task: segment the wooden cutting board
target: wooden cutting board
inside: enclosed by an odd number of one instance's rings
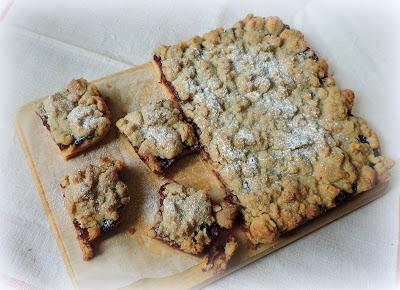
[[[25,105],[17,112],[16,123],[18,134],[53,232],[67,269],[74,285],[78,289],[184,289],[201,287],[221,277],[211,272],[201,272],[200,259],[175,250],[158,241],[148,238],[147,233],[157,206],[156,195],[157,187],[162,181],[145,167],[131,148],[127,140],[120,136],[114,126],[106,138],[95,147],[69,161],[64,161],[57,153],[58,149],[34,112],[37,101]],[[123,160],[126,166],[123,176],[128,185],[131,196],[131,202],[124,210],[120,225],[114,233],[107,234],[96,243],[96,257],[88,262],[83,261],[82,257],[72,224],[64,207],[62,196],[58,183],[63,176],[83,167],[89,163],[96,163],[101,155]],[[127,113],[150,100],[161,98],[163,94],[162,89],[155,78],[151,64],[147,63],[94,81],[108,101],[112,114],[113,123]],[[276,243],[250,248],[239,225],[234,228],[233,232],[239,243],[239,247],[224,276],[298,239],[383,195],[387,190],[387,184],[380,184],[374,189],[357,196],[348,202],[328,212],[282,237]],[[176,164],[169,172],[169,177],[183,184],[208,190],[214,200],[222,198],[224,194],[217,180],[200,156],[189,156]]]

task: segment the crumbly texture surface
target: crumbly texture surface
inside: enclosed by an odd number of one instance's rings
[[[235,239],[232,235],[228,235],[226,239],[219,241],[213,245],[207,255],[203,258],[202,265],[202,271],[212,271],[219,275],[223,274],[227,268],[230,261],[232,257],[238,248],[238,244]]]
[[[174,247],[191,254],[199,254],[217,237],[219,229],[215,221],[211,200],[205,192],[201,190],[197,191],[193,188],[185,187],[176,183],[171,182],[163,185],[159,191],[160,208],[156,218],[154,227],[150,234]]]
[[[197,126],[200,141],[220,179],[229,191],[238,198],[249,237],[254,243],[267,243],[275,241],[280,233],[293,229],[304,222],[335,206],[354,195],[372,188],[378,182],[389,179],[388,169],[393,166],[393,161],[381,155],[378,138],[361,117],[354,116],[351,111],[355,96],[351,90],[339,88],[328,72],[328,64],[309,47],[301,32],[291,29],[276,17],[261,18],[250,15],[229,29],[218,29],[173,46],[162,45],[155,50],[153,59],[162,83],[174,101],[179,102],[186,117]]]
[[[143,106],[140,110],[129,113],[116,124],[121,133],[127,136],[128,139],[141,159],[147,164],[152,171],[160,173],[172,163],[176,159],[186,154],[196,150],[197,140],[193,127],[189,123],[185,121],[179,108],[173,105],[172,101],[166,100],[150,103],[149,105]]]
[[[226,229],[231,229],[236,218],[239,208],[239,207],[236,202],[232,200],[231,196],[226,196],[225,198],[214,205],[213,209],[216,221],[219,226]]]
[[[71,175],[64,177],[60,184],[62,190],[66,206],[72,219],[83,254],[84,260],[89,260],[94,256],[93,245],[93,241],[103,232],[114,229],[119,219],[121,208],[129,202],[130,198],[128,194],[126,184],[120,180],[119,173],[123,167],[122,161],[114,161],[106,158],[102,158],[99,165],[88,165],[85,169]]]
[[[61,153],[65,158],[69,158],[100,140],[106,135],[110,128],[110,113],[105,102],[94,84],[89,84],[86,80],[81,78],[70,82],[65,89],[47,97],[39,104],[37,112],[43,123],[50,132],[52,138],[60,149]]]

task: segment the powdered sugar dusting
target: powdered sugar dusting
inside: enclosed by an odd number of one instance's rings
[[[236,135],[236,138],[241,139],[245,141],[245,143],[250,144],[256,141],[256,138],[252,132],[248,130],[244,129],[240,129]]]
[[[264,94],[262,99],[260,103],[261,106],[265,108],[266,111],[274,116],[281,117],[289,118],[293,117],[296,112],[299,109],[286,98],[281,98],[277,97],[277,93],[275,92],[269,92],[266,94]]]
[[[284,64],[279,63],[276,57],[273,52],[264,52],[252,47],[246,52],[241,48],[235,45],[229,45],[228,48],[230,50],[230,54],[227,55],[227,58],[231,60],[235,69],[237,73],[246,73],[250,74],[254,76],[254,84],[258,86],[263,84],[268,83],[270,78],[277,79],[284,81],[288,83],[293,83],[293,80],[288,73],[286,68]]]
[[[221,155],[225,157],[226,159],[230,160],[241,159],[245,156],[246,152],[245,150],[241,150],[233,147],[229,140],[225,140],[217,136],[216,138],[219,150]]]
[[[78,138],[86,137],[92,133],[97,127],[105,121],[102,113],[97,109],[96,105],[79,105],[74,108],[68,115],[67,119],[70,124],[71,129],[75,137]]]
[[[171,128],[169,128],[165,126],[155,126],[153,127],[142,127],[141,131],[143,132],[146,139],[150,137],[154,139],[158,145],[159,144],[165,145],[173,143],[177,140],[179,140],[179,137],[176,131]]]
[[[177,75],[177,93],[186,97],[184,107],[185,112],[196,124],[205,137],[205,148],[209,151],[211,159],[217,164],[222,176],[226,176],[228,187],[231,181],[235,181],[234,192],[240,195],[242,191],[253,192],[273,185],[276,180],[288,174],[296,174],[300,171],[296,166],[309,163],[328,142],[329,136],[318,122],[320,111],[318,102],[308,90],[310,76],[299,74],[295,56],[266,43],[268,38],[255,45],[239,39],[233,43],[222,42],[215,45],[205,46],[197,57],[187,59],[183,57],[181,64],[181,70]],[[237,179],[241,179],[243,187],[237,186]]]
[[[180,194],[169,194],[164,200],[162,214],[163,218],[157,229],[159,235],[168,237],[175,241],[182,237],[190,237],[192,233],[199,230],[199,227],[204,224],[210,224],[213,220],[211,213],[211,204],[206,195],[199,191],[183,198]]]
[[[149,125],[160,124],[168,121],[172,116],[171,110],[159,106],[158,102],[154,102],[147,105],[146,109],[141,111],[145,124]]]

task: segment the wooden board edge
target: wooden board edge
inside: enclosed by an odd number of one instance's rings
[[[147,62],[139,65],[135,66],[134,66],[125,70],[114,73],[97,79],[90,81],[90,83],[97,83],[108,79],[117,77],[125,74],[134,72],[139,70],[144,69],[148,66],[152,65],[152,63],[151,62]]]
[[[65,264],[68,274],[72,282],[74,288],[78,290],[80,289],[77,282],[70,260],[69,256],[66,250],[54,217],[46,197],[43,186],[38,175],[34,161],[32,157],[28,146],[25,140],[25,137],[22,129],[19,123],[19,116],[22,112],[25,107],[29,106],[33,103],[35,103],[35,101],[28,103],[20,108],[15,115],[15,124],[17,135],[24,153],[26,159],[29,167],[34,178],[34,181],[39,194],[40,199],[44,209],[46,215],[50,224],[51,230],[55,238],[58,247]]]
[[[185,271],[169,276],[158,278],[144,278],[120,289],[128,290],[137,289],[158,289],[161,287],[164,289],[200,289],[219,279],[224,277],[254,262],[259,259],[298,240],[352,212],[359,208],[364,206],[384,195],[389,190],[389,182],[385,182],[368,191],[356,196],[348,202],[343,204],[319,217],[306,223],[294,230],[290,235],[286,236],[282,242],[277,241],[276,245],[247,259],[239,264],[227,269],[225,273],[221,275],[211,274],[213,273],[202,272],[200,264],[194,266]],[[195,279],[192,278],[195,273]],[[179,282],[179,284],[173,284]]]

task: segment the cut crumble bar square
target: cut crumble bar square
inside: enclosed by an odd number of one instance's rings
[[[66,159],[70,158],[101,140],[109,131],[111,123],[109,110],[99,91],[95,85],[89,83],[84,79],[81,78],[70,82],[65,89],[47,97],[38,105],[37,113],[41,119],[44,125],[49,131],[52,138],[60,150],[61,155]]]
[[[119,179],[119,174],[123,167],[123,163],[119,160],[114,161],[107,158],[102,158],[99,165],[89,165],[84,169],[63,178],[60,184],[67,209],[70,215],[77,234],[77,238],[83,253],[84,260],[90,260],[94,255],[94,247],[93,242],[97,238],[104,232],[114,229],[119,219],[122,207],[129,203],[130,198],[127,192],[127,185]]]
[[[177,159],[185,155],[198,150],[199,148],[194,128],[189,123],[185,121],[179,108],[175,107],[172,102],[166,100],[162,100],[145,105],[139,110],[130,113],[116,123],[120,132],[126,136],[136,152],[152,171],[156,173],[161,173],[173,163]]]
[[[214,216],[212,203],[205,191],[186,187],[173,182],[169,182],[161,186],[159,192],[159,211],[157,214],[155,223],[150,233],[154,237],[168,244],[173,247],[190,254],[201,254],[204,250],[219,234],[220,228],[217,224]]]

